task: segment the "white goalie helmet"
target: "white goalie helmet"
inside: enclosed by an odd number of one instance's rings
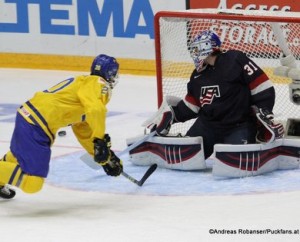
[[[190,54],[194,62],[196,69],[199,71],[203,66],[204,61],[206,58],[208,56],[215,51],[219,50],[220,46],[221,46],[221,42],[219,38],[213,31],[207,30],[196,35],[189,46]]]

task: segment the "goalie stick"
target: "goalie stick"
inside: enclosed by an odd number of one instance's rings
[[[125,172],[123,171],[121,174],[132,182],[138,185],[138,186],[142,186],[144,183],[152,173],[156,170],[157,166],[158,165],[154,164],[152,165],[151,165],[144,175],[140,181],[137,180]],[[156,134],[156,131],[153,131],[141,139],[136,142],[132,144],[122,151],[118,153],[118,156],[121,156],[133,149],[152,137]],[[96,163],[88,153],[84,153],[80,158],[86,165],[95,170],[97,170],[101,169],[101,166]]]

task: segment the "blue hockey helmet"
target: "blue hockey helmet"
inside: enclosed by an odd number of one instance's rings
[[[115,88],[114,87],[117,83],[118,75],[119,65],[116,59],[113,57],[108,56],[104,54],[101,54],[94,58],[92,65],[91,66],[91,75],[95,75],[100,76],[106,80],[109,84],[111,88]]]
[[[195,36],[191,43],[189,47],[190,53],[195,65],[196,69],[199,70],[203,67],[204,59],[212,53],[219,50],[221,45],[221,42],[218,36],[213,32],[209,30],[206,30]]]

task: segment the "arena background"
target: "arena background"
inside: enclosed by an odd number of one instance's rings
[[[74,70],[85,71],[94,56],[100,53],[104,53],[117,57],[121,65],[121,73],[155,75],[155,55],[153,17],[158,11],[167,10],[182,10],[192,8],[223,8],[258,9],[278,11],[299,11],[300,7],[298,1],[276,0],[249,0],[245,1],[237,0],[216,0],[208,1],[186,0],[163,0],[159,1],[153,0],[62,0],[58,3],[54,0],[44,1],[13,1],[1,0],[0,5],[0,67],[27,68],[32,68],[62,70]]]

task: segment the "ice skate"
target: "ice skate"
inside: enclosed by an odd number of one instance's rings
[[[7,199],[12,199],[16,194],[16,192],[8,187],[9,186],[1,186],[0,184],[0,198]]]

